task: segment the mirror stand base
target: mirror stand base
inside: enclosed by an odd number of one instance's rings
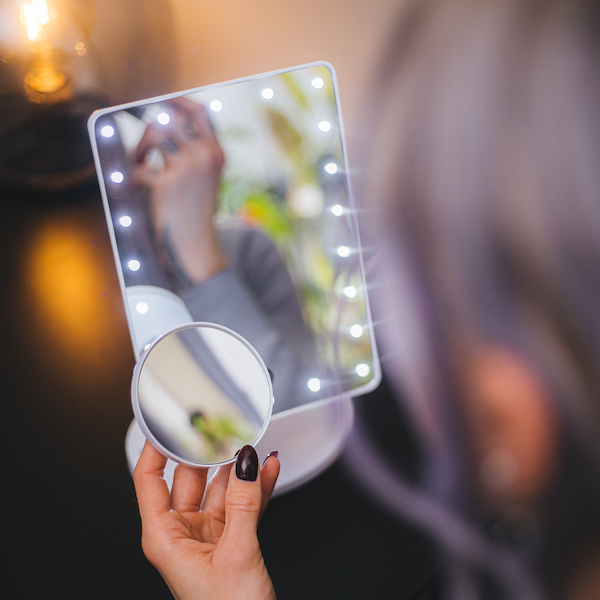
[[[255,447],[261,463],[271,451],[278,450],[281,463],[281,472],[273,496],[290,491],[308,482],[327,468],[338,456],[352,428],[354,417],[353,403],[350,397],[322,404],[312,404],[273,415],[265,434]],[[146,440],[135,419],[129,427],[126,437],[125,444],[129,469],[132,474]],[[172,483],[175,463],[169,460],[165,469],[165,478],[170,488]]]

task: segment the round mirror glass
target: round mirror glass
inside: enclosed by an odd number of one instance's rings
[[[270,418],[273,403],[272,382],[265,364],[254,348],[241,336],[222,326],[205,323],[193,323],[173,330],[159,338],[147,348],[135,368],[132,386],[132,402],[135,415],[145,436],[161,453],[177,462],[201,466],[211,466],[232,461],[237,451],[246,444],[255,444],[262,436]]]

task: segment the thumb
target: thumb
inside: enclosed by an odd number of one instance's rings
[[[246,445],[240,451],[235,466],[231,471],[225,501],[225,526],[222,537],[224,544],[230,547],[248,547],[254,544],[258,547],[257,530],[262,501],[262,496],[259,464],[256,452],[252,446]]]

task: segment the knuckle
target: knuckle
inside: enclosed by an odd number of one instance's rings
[[[260,507],[260,500],[255,494],[241,490],[237,490],[235,493],[231,494],[228,504],[229,509],[238,512],[256,513]]]

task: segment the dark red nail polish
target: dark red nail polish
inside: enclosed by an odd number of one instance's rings
[[[250,445],[246,445],[241,450],[237,458],[236,465],[236,476],[240,479],[246,481],[254,481],[257,479],[258,469],[258,457],[254,448]]]
[[[265,459],[262,464],[263,467],[271,456],[278,457],[278,451],[275,450],[275,451],[270,452]]]

